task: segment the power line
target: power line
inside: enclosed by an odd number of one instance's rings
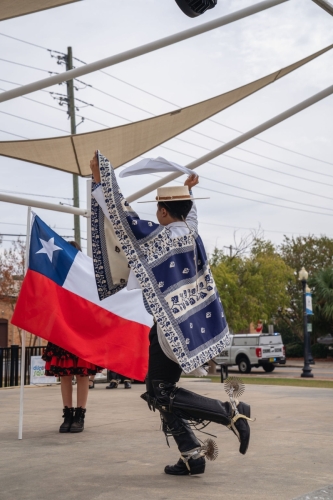
[[[238,146],[233,149],[238,149],[247,153],[266,159],[288,166],[315,174],[316,175],[320,175],[333,178],[333,175],[327,174],[313,170],[302,167],[273,158],[251,151]],[[194,130],[189,130],[192,132],[198,134],[215,141],[221,144],[226,144],[226,141],[222,141],[218,139],[212,137],[208,135]],[[188,144],[196,146],[206,150],[211,151],[210,149],[183,139],[177,138],[176,139]],[[223,155],[234,159],[238,159],[238,158],[228,155]],[[276,171],[283,174],[285,172]],[[239,161],[245,161],[244,159]],[[302,176],[301,179],[305,179]],[[252,164],[255,165],[257,164]]]
[[[327,164],[332,165],[333,165],[333,163],[332,162],[328,162],[315,157],[310,156],[305,154],[276,144],[269,141],[254,137],[253,139],[273,146],[304,157]],[[208,120],[212,122],[229,129],[243,134],[244,132],[226,125],[216,121],[212,119]]]
[[[43,49],[50,51],[52,50],[45,47],[38,45],[34,43],[23,40],[3,33],[0,33],[0,35],[17,41],[30,45]],[[55,52],[57,51],[52,51]]]
[[[239,161],[241,161],[266,169],[280,173],[279,171],[266,167],[242,160],[229,156],[230,157]],[[282,198],[274,197],[273,195],[274,198],[283,200],[285,201],[303,205],[305,204],[299,202],[295,202],[291,200],[287,200]],[[261,195],[265,195],[261,193],[249,190],[243,188],[239,188],[237,189],[241,189]],[[24,120],[31,121],[33,120],[29,120],[22,117],[20,117],[3,112],[4,113]],[[179,139],[183,142],[196,146],[198,145],[185,140]],[[40,122],[33,122],[34,123],[52,128],[56,128],[45,124],[41,124]],[[325,210],[332,210],[328,208],[313,206],[312,204],[313,207],[317,208],[321,208]],[[203,149],[210,151],[212,151],[210,149],[203,146],[199,146]],[[281,174],[290,175],[294,177],[299,178],[300,178],[299,176],[295,176],[291,174],[283,173]],[[318,181],[313,181],[313,182],[322,184],[326,185],[328,184],[321,183]],[[114,115],[128,121],[130,121],[118,115]],[[107,112],[107,111],[100,108],[96,107],[96,109],[100,109],[102,111]],[[54,107],[46,104],[47,106],[51,107],[54,109],[59,109]],[[115,97],[110,94],[105,93],[111,97]],[[238,188],[236,186],[230,185],[229,186],[236,188]],[[207,180],[211,180],[213,181],[214,180],[206,177]],[[57,128],[55,129],[59,130],[64,131],[61,129]],[[308,180],[310,179],[305,179],[301,178],[302,180]],[[147,111],[140,108],[143,111],[147,112]],[[121,102],[126,102],[127,104],[131,104],[124,101]],[[219,141],[217,142],[222,142],[215,139],[213,139]],[[41,104],[45,104],[43,103],[39,102]],[[252,152],[251,152],[253,154],[257,154]],[[54,93],[50,93],[51,95]],[[260,155],[258,156],[262,156],[264,155]],[[221,184],[225,184],[227,183],[223,183]],[[260,202],[259,199],[258,202]],[[99,89],[94,89],[97,90]],[[293,207],[288,207],[291,208]]]
[[[13,61],[1,58],[0,57],[0,61],[1,61],[16,65],[29,68],[32,69],[37,70],[50,74],[59,74],[59,73],[52,71],[50,71],[40,68]]]
[[[316,214],[320,215],[333,216],[333,214],[329,214],[318,212],[310,211],[293,207],[289,207],[282,205],[275,204],[259,200],[255,200],[237,195],[232,194],[219,191],[200,186],[196,186],[196,188],[215,193],[222,194],[226,196],[230,196],[230,197],[242,199],[256,203],[265,204],[281,208],[293,210],[310,213]],[[159,175],[153,174],[149,174],[155,177],[161,178]],[[174,182],[181,183],[181,181],[180,181],[176,181]],[[208,179],[211,180],[213,179]]]
[[[120,78],[110,74],[103,70],[98,70],[102,73],[111,78],[119,81],[125,84],[157,99],[173,106],[180,108],[180,106],[168,100],[128,82]],[[326,164],[333,165],[333,163],[308,155],[299,152],[271,142],[255,137],[253,139],[270,145],[289,152],[317,161],[321,162]],[[23,43],[34,46],[38,48],[63,55],[65,55],[65,53],[48,48],[19,38],[4,34],[5,33],[0,33],[0,35],[4,36]],[[239,133],[245,133],[238,129],[228,126],[213,119],[208,120],[218,125],[231,130],[235,131]],[[72,58],[83,64],[86,65],[87,63],[80,59],[76,57]],[[111,96],[105,92],[96,88],[94,89]],[[150,112],[141,108],[136,109],[141,109],[146,112],[151,114]],[[111,97],[121,100],[113,96]],[[130,104],[125,101],[122,101],[128,104]],[[135,107],[135,105],[131,105]]]
[[[273,158],[251,151],[238,146],[234,149],[238,149],[240,150],[260,157],[266,159],[288,166],[315,174],[333,178],[333,175],[328,174],[316,171],[302,167]],[[144,112],[152,116],[156,116],[157,115],[145,109],[128,102],[113,95],[84,82],[80,82],[96,91],[100,92],[112,98],[128,105],[134,108]],[[198,131],[191,129],[189,131],[196,134],[210,139],[216,141],[221,144],[225,144],[225,142]],[[210,151],[209,149],[189,141],[176,137],[173,139],[192,145],[197,146]],[[131,120],[127,119],[122,116],[116,115],[116,116],[129,122],[133,122]],[[106,112],[108,111],[96,107],[96,109],[100,109],[102,111]],[[277,173],[285,173],[279,171]],[[231,158],[235,157],[230,156]]]
[[[259,228],[251,227],[234,226],[228,225],[212,223],[204,220],[199,219],[199,224],[209,225],[213,226],[222,227],[233,229],[240,229],[249,230],[253,231]],[[322,234],[304,233],[300,233],[296,231],[284,231],[270,230],[259,227],[264,232],[274,233],[285,234],[296,234],[306,236],[310,234],[313,234],[313,236],[322,236]],[[145,213],[140,210],[140,214],[147,215],[153,218],[155,214]]]
[[[9,113],[5,113],[7,112],[0,111],[1,112],[15,117],[21,119],[42,125],[50,128],[54,128],[61,131],[68,132],[61,129],[57,128],[44,124],[20,117],[16,115],[12,115]],[[263,167],[244,160],[240,160],[236,158],[232,157],[231,158],[247,163],[258,166],[258,167],[275,171],[277,171],[273,169],[269,169],[268,167]],[[165,146],[160,146],[165,149],[171,150],[178,153],[183,154],[189,157],[195,158],[195,157],[167,147]],[[248,174],[243,174],[252,177],[254,177],[265,182],[269,182],[274,184],[278,184],[278,183],[271,181],[267,181],[264,179],[253,176]],[[218,166],[219,168],[223,168],[236,172],[232,169],[215,164],[212,162],[207,162],[209,163]],[[285,201],[294,203],[304,205],[303,203],[294,201],[292,200],[285,200]],[[242,188],[238,188],[261,195],[264,195],[260,193]],[[321,195],[315,195],[318,196],[323,197],[331,200],[331,198]],[[305,191],[294,188],[289,188],[291,189],[299,191],[301,191],[306,192]],[[327,210],[331,210],[330,208],[318,207],[319,208]],[[215,180],[210,178],[206,177],[206,179],[215,182]],[[283,198],[279,198],[272,196],[271,197],[283,200]],[[237,186],[233,186],[231,185],[229,186],[237,188]],[[209,149],[204,147],[200,146],[204,149]],[[305,192],[309,194],[315,194],[313,193]],[[292,207],[285,207],[288,208],[292,209]],[[321,184],[327,185],[328,184],[320,183]],[[258,200],[259,203],[263,203],[262,202]],[[274,204],[273,204],[273,206],[279,206]],[[293,175],[291,174],[285,174],[288,175]],[[308,204],[307,204],[308,206],[312,206]],[[227,156],[231,156],[229,155],[224,155]],[[288,186],[283,186],[286,187],[290,187]],[[319,213],[317,212],[312,212],[315,213]],[[238,173],[242,173],[240,172],[238,171]],[[313,205],[312,205],[314,207],[317,207]],[[317,183],[319,183],[318,180]],[[44,103],[39,103],[42,104]],[[293,176],[296,177],[298,176]],[[315,182],[317,181],[312,181]],[[255,200],[250,200],[253,201]]]
[[[297,166],[289,163],[262,155],[240,147],[235,148],[251,154],[283,164],[298,169],[305,171],[311,172],[315,174],[333,178],[333,175],[327,174],[302,167]],[[80,82],[96,91],[108,96],[112,98],[128,105],[134,108],[149,114],[152,116],[156,116],[155,114],[143,108],[139,107],[135,105],[106,92],[90,84],[85,83],[80,81]],[[92,104],[87,104],[98,110],[106,113],[126,121],[132,123],[132,121],[122,116],[108,111],[102,108],[100,108]],[[191,132],[213,140],[218,142],[224,145],[225,142],[198,131],[190,130]],[[204,147],[186,140],[176,137],[175,138],[176,140],[205,149],[210,151],[209,148]],[[287,175],[291,176],[293,175],[272,169],[271,170],[283,175]],[[39,70],[50,73],[49,71],[43,69],[30,66],[26,66],[34,69]],[[0,58],[0,60],[15,64],[22,65],[21,63],[17,63],[12,61],[6,60]],[[219,125],[224,126],[224,125],[212,119],[207,120]],[[268,167],[264,167],[259,165],[253,164],[261,168],[269,169]],[[311,180],[301,177],[293,176],[303,180]],[[313,159],[320,161],[323,161],[309,156],[307,157]],[[320,181],[312,181],[310,182],[320,183]],[[176,106],[176,105],[168,101],[165,101],[171,104]],[[236,131],[237,130],[230,127],[226,127],[231,129]],[[137,87],[134,88],[144,91]],[[103,71],[101,72],[111,76]],[[274,146],[276,144],[268,143]],[[289,150],[290,152],[294,152],[293,150]],[[52,92],[47,92],[52,95]],[[45,104],[47,106],[52,107],[52,106]],[[235,157],[229,156],[233,159]],[[326,162],[324,162],[330,164],[332,163]],[[82,63],[83,61],[78,60]],[[261,141],[264,142],[269,142],[267,141]],[[295,152],[299,155],[300,153]],[[53,109],[58,109],[57,107]],[[302,156],[307,156],[306,154]],[[244,161],[243,159],[239,161]],[[154,95],[155,97],[160,98]]]
[[[231,171],[231,172],[246,176],[264,182],[275,185],[302,193],[327,199],[332,201],[332,197],[329,197],[322,194],[317,194],[313,192],[309,192],[298,188],[296,188],[273,181],[272,181],[250,174],[221,165],[211,161],[206,163],[225,170]],[[197,157],[182,152],[166,146],[159,146],[165,149],[178,153],[193,159],[197,161]]]
[[[48,226],[55,231],[58,230],[65,230],[72,231],[75,229],[73,228],[68,228],[52,226]],[[26,227],[26,224],[15,223],[9,222],[4,222],[0,221],[0,224],[9,225],[23,226]],[[86,230],[83,230],[83,232],[86,232]]]
[[[333,214],[329,214],[301,209],[293,207],[289,207],[281,205],[271,203],[259,200],[255,200],[248,198],[219,191],[206,188],[201,188],[204,189],[204,190],[236,198],[242,199],[253,202],[258,203],[269,205],[276,207],[304,212],[316,214],[320,215],[333,216]]]
[[[108,73],[101,69],[100,72],[131,87],[136,89],[146,94],[156,98],[164,102],[180,108],[180,106],[155,94],[145,90],[124,80],[114,76]],[[333,165],[333,163],[313,157],[285,147],[276,144],[256,137],[253,138],[253,139],[273,146],[286,151],[317,161],[321,162],[326,164]],[[218,125],[243,134],[245,132],[233,128],[219,122],[213,119],[206,120],[212,122]],[[76,59],[84,64],[87,64],[83,62],[78,59]]]
[[[53,129],[68,133],[68,131],[66,130],[55,127],[32,120],[9,113],[4,111],[0,111],[0,113],[14,117],[20,119],[33,123],[47,127]]]
[[[27,195],[41,197],[58,199],[71,200],[73,200],[73,198],[57,196],[45,195],[35,194],[33,193],[21,192],[6,190],[0,190],[0,192],[4,193],[17,194]]]
[[[24,139],[28,139],[27,137],[21,136],[20,135],[9,132],[8,131],[0,130],[0,132],[1,132],[11,135]]]
[[[237,186],[213,179],[200,175],[200,178],[203,179],[211,181],[215,183],[221,184],[224,185],[237,189],[264,196],[275,199],[293,203],[300,205],[326,210],[333,211],[333,209],[320,206],[312,205],[308,203],[304,203],[279,197],[264,193],[262,193],[252,190],[244,188]]]

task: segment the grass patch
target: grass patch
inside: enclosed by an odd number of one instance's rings
[[[329,389],[333,389],[333,381],[325,380],[305,379],[301,378],[297,379],[283,378],[271,378],[257,377],[239,376],[246,384],[261,385],[291,386],[302,387],[324,388]],[[213,382],[220,383],[220,376],[209,376]]]

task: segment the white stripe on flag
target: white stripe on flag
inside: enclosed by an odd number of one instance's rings
[[[151,327],[153,323],[153,317],[149,315],[144,306],[142,294],[141,290],[136,289],[130,291],[125,288],[117,293],[101,301],[99,299],[95,279],[92,259],[81,252],[78,252],[71,267],[64,283],[63,288],[104,309],[127,320],[134,321]]]

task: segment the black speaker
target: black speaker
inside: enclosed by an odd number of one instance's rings
[[[175,0],[180,9],[184,12],[183,13],[190,17],[196,17],[202,15],[206,10],[211,9],[216,6],[218,0]]]

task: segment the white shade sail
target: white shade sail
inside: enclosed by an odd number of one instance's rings
[[[105,156],[109,158],[114,168],[118,167],[172,138],[245,98],[277,80],[283,77],[331,49],[333,44],[299,61],[260,79],[226,93],[190,106],[148,119],[125,125],[82,134],[51,138],[34,140],[0,142],[0,155],[33,163],[84,176],[90,175],[89,162],[95,150],[99,149]]]
[[[80,0],[0,0],[0,21],[45,10],[56,7],[75,2]]]

